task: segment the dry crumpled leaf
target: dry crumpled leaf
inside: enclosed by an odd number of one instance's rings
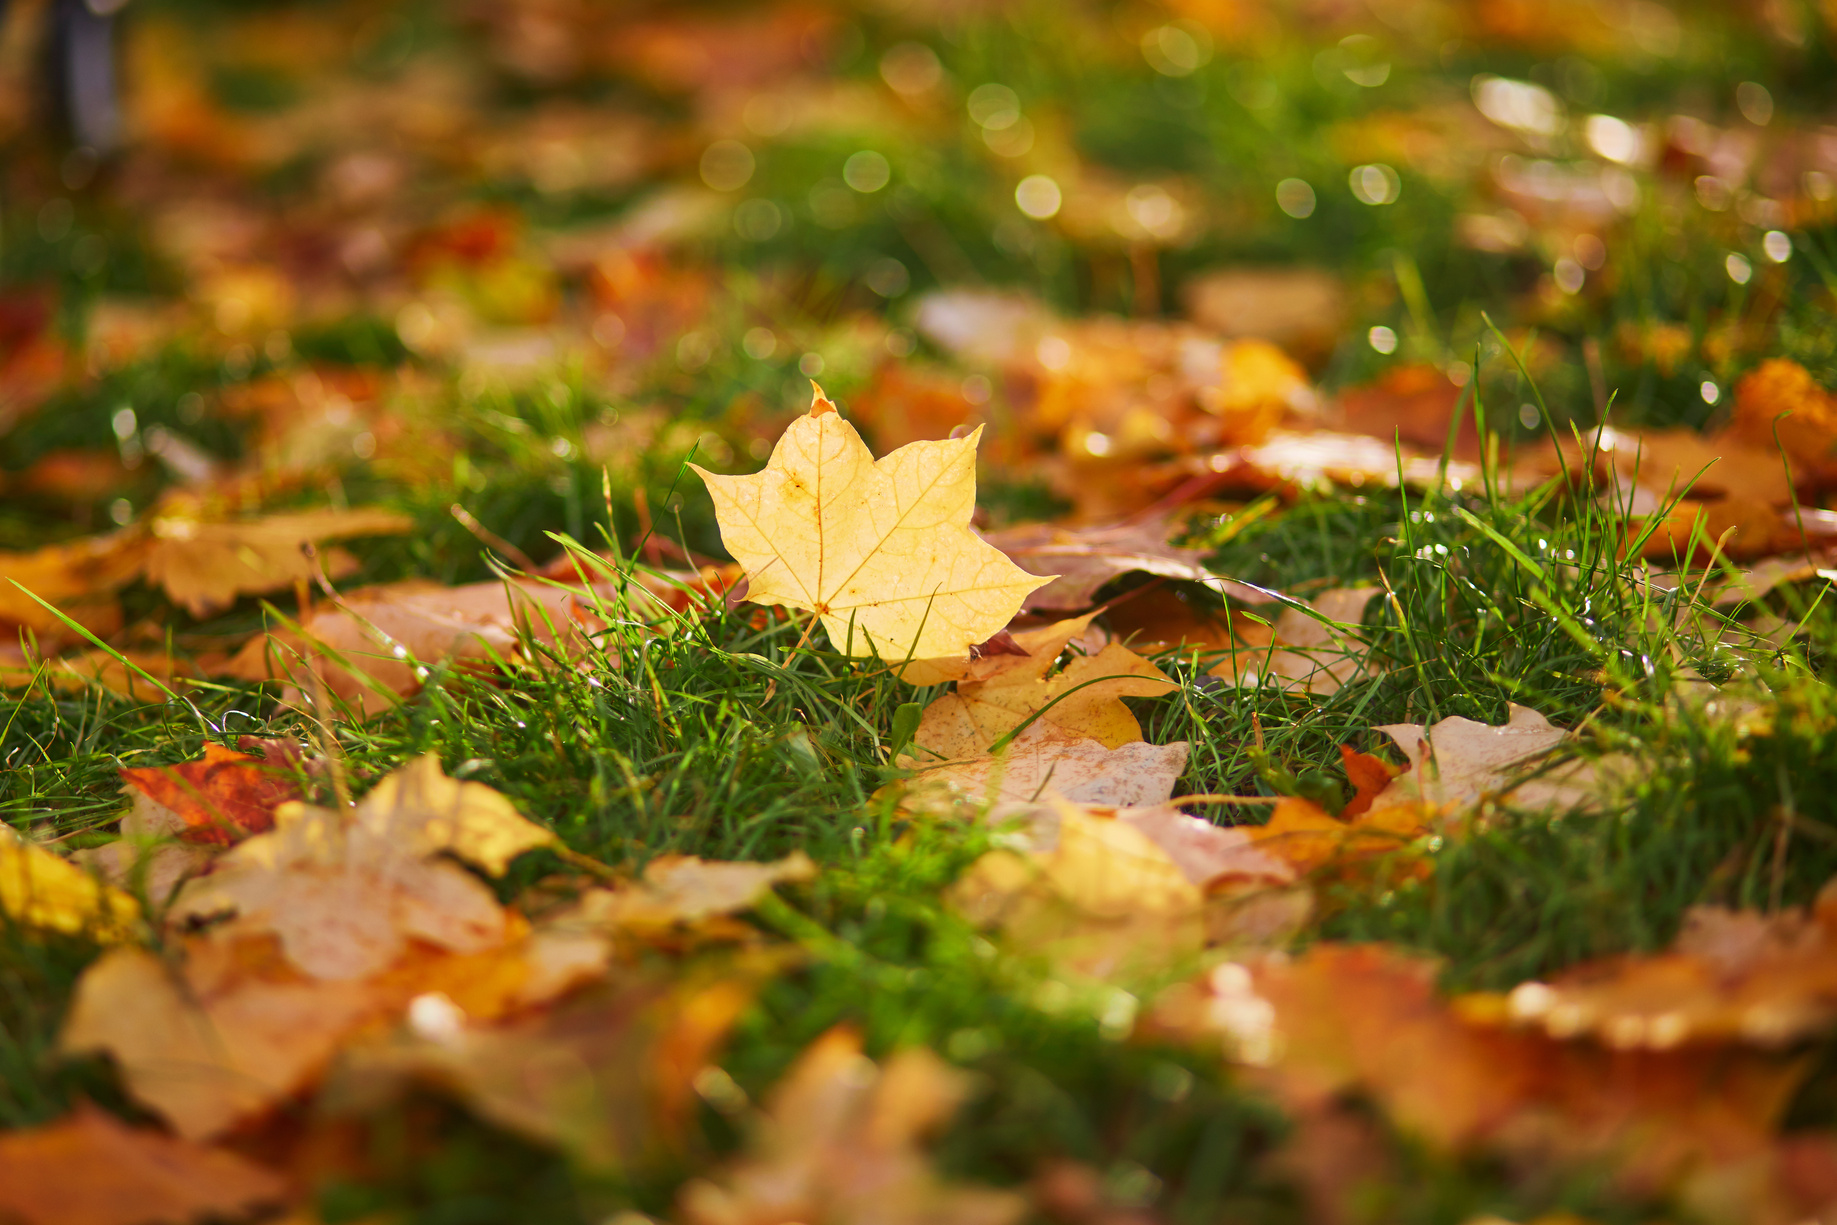
[[[594,890],[584,894],[573,913],[575,919],[589,923],[641,928],[665,927],[679,923],[696,923],[714,916],[730,914],[753,907],[778,884],[807,882],[816,876],[815,864],[801,850],[775,862],[732,862],[710,861],[687,855],[662,855],[647,864],[640,880],[630,887],[614,890]]]
[[[1252,603],[1268,602],[1274,594],[1252,585],[1214,575],[1198,563],[1205,551],[1173,546],[1168,539],[1176,525],[1166,520],[1065,528],[1048,524],[1027,524],[985,534],[983,538],[1028,572],[1056,578],[1027,596],[1022,606],[1029,611],[1074,611],[1090,607],[1099,588],[1126,573],[1139,572],[1166,578],[1199,582],[1224,595]]]
[[[907,1048],[878,1066],[863,1054],[859,1035],[838,1027],[809,1047],[776,1088],[747,1153],[711,1178],[692,1181],[679,1193],[678,1210],[687,1225],[930,1225],[1012,1225],[1027,1213],[1027,1199],[1018,1193],[944,1182],[931,1168],[920,1147],[923,1137],[941,1127],[969,1095],[969,1079],[924,1048]]]
[[[356,536],[398,534],[413,529],[412,518],[380,510],[317,510],[273,515],[247,521],[212,521],[178,500],[149,523],[153,539],[145,560],[145,576],[197,617],[228,606],[240,595],[275,591],[315,579],[316,566],[302,551],[302,545]]]
[[[1119,644],[1108,644],[1095,655],[1076,657],[1052,678],[1046,675],[1070,642],[1087,630],[1095,613],[1011,635],[1026,655],[992,655],[973,661],[918,660],[904,668],[901,677],[915,684],[935,684],[955,678],[956,689],[926,707],[913,743],[942,760],[970,759],[986,753],[995,742],[1042,709],[1039,719],[1075,736],[1093,738],[1109,749],[1142,739],[1139,724],[1120,698],[1163,696],[1177,687],[1160,669]]]
[[[349,815],[300,803],[282,805],[274,831],[248,839],[224,855],[211,875],[188,882],[173,906],[174,917],[206,918],[234,913],[238,931],[273,931],[293,962],[313,977],[338,980],[374,974],[396,959],[411,936],[457,952],[474,952],[503,942],[505,915],[486,886],[461,868],[432,856],[446,850],[497,874],[520,852],[551,842],[554,835],[522,818],[506,798],[482,785],[449,779],[430,754],[384,778]]]
[[[1692,907],[1671,949],[1657,955],[1613,957],[1573,967],[1547,982],[1525,982],[1504,997],[1474,997],[1465,1003],[1515,1023],[1536,1026],[1557,1039],[1591,1034],[1613,1048],[1662,1050],[1689,1044],[1739,1042],[1775,1048],[1827,1031],[1837,1019],[1837,883],[1827,884],[1811,909],[1790,908],[1774,914],[1712,906]]]
[[[1425,805],[1445,816],[1470,808],[1489,798],[1502,798],[1519,807],[1559,808],[1572,806],[1591,796],[1591,789],[1577,785],[1575,776],[1523,780],[1527,767],[1563,742],[1569,733],[1550,724],[1541,713],[1512,703],[1507,724],[1491,726],[1453,715],[1427,728],[1422,725],[1385,725],[1376,729],[1391,737],[1407,756],[1411,765],[1373,800],[1372,814],[1396,805]]]
[[[1196,985],[1171,990],[1157,1004],[1150,1026],[1163,1033],[1223,1034],[1228,1054],[1242,1063],[1292,1111],[1313,1111],[1345,1092],[1369,1097],[1406,1131],[1448,1148],[1487,1147],[1521,1157],[1576,1163],[1614,1158],[1623,1189],[1649,1195],[1704,1164],[1737,1164],[1767,1152],[1778,1119],[1807,1069],[1806,1062],[1737,1050],[1712,1059],[1681,1052],[1613,1051],[1468,1023],[1435,994],[1436,963],[1380,945],[1315,945],[1298,958],[1267,957],[1219,966]]]
[[[318,608],[301,622],[302,634],[287,629],[251,640],[228,665],[227,674],[255,681],[279,676],[290,682],[281,699],[300,707],[310,668],[320,674],[328,693],[365,718],[393,705],[389,695],[409,696],[420,690],[427,666],[451,660],[520,662],[521,631],[573,658],[587,653],[590,635],[606,628],[596,611],[596,599],[615,602],[609,587],[577,588],[536,581],[493,581],[448,588],[416,580],[364,589],[343,596],[335,606]]]
[[[1260,851],[1244,829],[1219,827],[1169,806],[1115,809],[1076,804],[1054,797],[1037,809],[1025,838],[1027,853],[1005,850],[984,855],[949,891],[953,904],[974,922],[1000,927],[1006,940],[1074,973],[1107,980],[1161,972],[1200,951],[1208,936],[1208,887],[1224,880],[1255,881],[1263,885],[1284,885],[1294,880],[1294,872],[1280,860]]]
[[[1302,691],[1322,695],[1334,693],[1363,670],[1369,645],[1356,630],[1341,630],[1290,605],[1282,609],[1266,632],[1268,641],[1237,648],[1207,672],[1234,685],[1255,687],[1269,682],[1284,691]],[[1326,621],[1357,627],[1370,600],[1383,591],[1378,587],[1331,589],[1307,604]],[[1246,625],[1245,618],[1233,618],[1234,628]]]
[[[81,1105],[71,1115],[53,1124],[0,1134],[0,1217],[26,1225],[144,1225],[148,1222],[180,1222],[236,1216],[286,1197],[288,1187],[282,1179],[232,1152],[204,1147],[145,1128],[131,1128],[93,1106]]]
[[[980,430],[963,439],[911,444],[875,461],[859,436],[818,389],[810,413],[795,420],[780,439],[765,469],[751,476],[720,476],[695,466],[713,497],[724,546],[746,568],[751,601],[810,610],[821,618],[834,645],[853,654],[894,660],[959,657],[1006,626],[1028,593],[1046,582],[1017,567],[968,528],[974,501],[974,454]]]
[[[352,1048],[326,1088],[324,1098],[330,1106],[372,1104],[408,1079],[437,1084],[460,1096],[477,1114],[499,1125],[564,1149],[574,1160],[593,1169],[616,1169],[666,1155],[692,1117],[695,1084],[733,1025],[751,1004],[761,982],[783,967],[782,955],[751,954],[677,978],[631,972],[542,1013],[486,1025],[440,996],[421,996],[409,1007],[407,1031],[381,1043]]]
[[[505,942],[485,951],[459,955],[424,943],[415,945],[384,973],[362,980],[325,981],[302,974],[271,935],[245,937],[224,929],[175,943],[169,962],[138,949],[118,950],[95,963],[80,980],[59,1046],[67,1052],[102,1050],[113,1056],[133,1097],[157,1110],[188,1138],[207,1137],[265,1111],[311,1084],[353,1033],[409,1009],[423,997],[438,997],[437,1008],[464,1019],[486,1021],[549,1001],[604,972],[612,950],[603,938],[566,926],[547,926],[531,931],[514,916]]]
[[[165,651],[98,650],[70,651],[40,661],[21,651],[16,657],[20,662],[0,662],[0,685],[10,687],[41,683],[65,692],[81,692],[97,686],[134,701],[155,702],[165,699],[160,685],[174,691],[184,691],[201,672],[196,666]],[[72,605],[63,609],[69,615]]]
[[[98,880],[93,874],[27,841],[8,827],[0,823],[0,910],[6,920],[32,927],[71,933],[86,933],[107,942],[125,939],[140,916],[140,907],[132,897]]]
[[[1257,850],[1288,865],[1297,874],[1308,874],[1329,865],[1397,851],[1430,828],[1435,812],[1422,804],[1395,803],[1353,815],[1346,819],[1337,818],[1307,799],[1285,796],[1275,805],[1265,825],[1239,827]]]
[[[69,1054],[102,1049],[113,1056],[133,1096],[156,1109],[186,1138],[205,1138],[293,1093],[319,1072],[349,1030],[372,1011],[375,1003],[362,983],[331,983],[186,972],[139,948],[113,951],[88,969],[79,983],[59,1046]]]
[[[1034,803],[1048,792],[1076,802],[1121,807],[1154,805],[1168,800],[1187,763],[1189,744],[1183,741],[1159,746],[1136,741],[1109,749],[1097,740],[1073,734],[1041,719],[1018,734],[1002,753],[952,762],[925,770],[908,785],[922,806],[929,802],[932,788],[941,789],[950,799],[992,805],[991,818],[1000,819],[1008,805]]]
[[[183,836],[193,831],[183,816],[141,792],[131,790],[129,811],[121,819],[119,840],[74,852],[71,861],[98,872],[108,882],[124,889],[137,889],[156,907],[169,900],[183,880],[200,871],[215,859],[221,848],[215,844],[186,841]]]
[[[108,635],[121,625],[121,611],[109,593],[132,579],[144,563],[146,552],[144,536],[134,528],[108,534],[50,546],[27,553],[0,553],[0,622],[31,629],[42,636],[61,639],[69,634],[67,626],[25,591],[51,603],[91,631]]]

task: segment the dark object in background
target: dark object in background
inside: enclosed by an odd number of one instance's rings
[[[49,111],[63,127],[72,144],[103,155],[113,150],[120,139],[120,118],[112,31],[116,15],[128,0],[54,0],[47,11],[50,27],[46,41],[45,85],[51,94]],[[9,0],[0,0],[0,20],[4,19]]]

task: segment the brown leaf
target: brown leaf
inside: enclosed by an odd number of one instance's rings
[[[227,607],[240,595],[276,591],[313,580],[317,569],[301,550],[304,545],[348,537],[404,533],[414,528],[412,518],[380,510],[318,510],[273,515],[246,521],[213,521],[183,501],[176,501],[150,522],[152,541],[145,560],[145,576],[196,617]]]
[[[67,626],[24,592],[28,591],[55,606],[93,632],[106,635],[121,627],[121,613],[110,593],[132,579],[143,566],[148,545],[143,531],[130,528],[115,533],[47,547],[28,553],[0,553],[0,622],[31,629],[54,642],[71,636]]]
[[[816,867],[801,850],[779,861],[760,863],[710,861],[686,855],[663,855],[648,863],[639,882],[619,890],[593,890],[584,895],[572,914],[577,921],[643,929],[701,922],[709,918],[750,909],[781,883],[802,883],[815,879]]]
[[[1053,677],[1046,676],[1070,642],[1088,628],[1095,613],[1014,634],[1014,640],[1030,653],[1025,656],[994,656],[972,661],[914,661],[901,671],[902,678],[913,684],[934,684],[956,678],[956,691],[934,701],[925,711],[913,742],[943,761],[980,757],[999,739],[1041,710],[1040,720],[1074,735],[1094,739],[1110,749],[1141,739],[1140,726],[1120,698],[1162,696],[1176,687],[1157,667],[1120,645],[1110,644],[1093,656],[1077,656]]]
[[[1501,1001],[1475,1000],[1475,1007],[1498,1006],[1510,1021],[1540,1028],[1557,1039],[1589,1034],[1613,1048],[1663,1050],[1686,1045],[1741,1043],[1777,1048],[1823,1033],[1837,1022],[1837,888],[1827,884],[1814,907],[1769,914],[1710,906],[1692,907],[1672,948],[1658,955],[1614,957],[1573,967],[1547,982],[1524,982]]]
[[[936,786],[956,800],[995,806],[991,816],[998,817],[1006,804],[1031,804],[1047,793],[1078,802],[1121,807],[1149,805],[1167,801],[1186,765],[1189,745],[1183,741],[1159,747],[1136,741],[1110,749],[1092,738],[1077,736],[1043,720],[1022,731],[1000,755],[986,755],[924,769],[910,784],[925,805],[923,793]]]
[[[1383,591],[1379,587],[1361,587],[1329,590],[1308,604],[1318,616],[1312,616],[1298,608],[1286,605],[1275,619],[1267,642],[1235,649],[1206,674],[1219,677],[1236,686],[1271,684],[1284,691],[1329,695],[1366,670],[1365,658],[1370,648],[1357,627],[1370,600]],[[1349,625],[1344,631],[1327,622]]]
[[[444,1002],[423,996],[410,1009],[407,1031],[378,1043],[355,1046],[326,1090],[327,1100],[372,1105],[410,1079],[449,1089],[484,1119],[542,1142],[558,1145],[576,1162],[602,1171],[669,1156],[691,1116],[695,1085],[730,1030],[752,1002],[760,983],[781,966],[782,958],[759,956],[722,964],[718,973],[703,969],[671,980],[657,973],[631,972],[545,1012],[495,1025],[480,1024]]]
[[[316,1076],[348,1032],[375,1009],[375,1000],[362,984],[315,982],[281,974],[216,973],[171,966],[144,950],[128,948],[112,952],[90,967],[80,980],[59,1044],[65,1052],[103,1051],[113,1056],[133,1097],[159,1111],[181,1135],[194,1139],[209,1137],[289,1096]]]
[[[1201,583],[1222,594],[1251,603],[1268,602],[1273,594],[1255,586],[1216,576],[1198,563],[1205,551],[1172,546],[1168,538],[1176,526],[1169,520],[1068,528],[1044,524],[1025,525],[985,534],[985,539],[1030,573],[1057,578],[1027,596],[1022,608],[1031,611],[1074,611],[1090,607],[1098,590],[1118,577],[1132,572]]]
[[[1217,967],[1201,984],[1169,993],[1158,1006],[1152,1024],[1162,1031],[1224,1034],[1227,1052],[1258,1070],[1254,1075],[1292,1110],[1311,1112],[1346,1092],[1368,1096],[1405,1130],[1448,1149],[1482,1148],[1565,1164],[1617,1159],[1622,1188],[1650,1195],[1702,1164],[1735,1166],[1769,1152],[1774,1127],[1807,1069],[1806,1062],[1737,1051],[1710,1058],[1678,1052],[1614,1051],[1472,1024],[1435,995],[1436,963],[1383,946],[1317,944],[1295,959],[1269,957]]]
[[[609,587],[568,588],[537,581],[494,581],[449,588],[412,580],[357,591],[307,616],[301,626],[305,636],[286,630],[251,640],[228,665],[227,673],[243,679],[262,680],[277,677],[290,681],[282,699],[295,707],[304,705],[310,667],[321,674],[328,693],[365,718],[391,706],[388,695],[409,696],[420,690],[426,667],[447,661],[520,662],[520,632],[575,658],[587,653],[590,635],[606,628],[596,613],[597,600],[612,604],[616,598]]]
[[[862,1054],[860,1037],[838,1027],[807,1049],[776,1089],[747,1153],[710,1178],[691,1181],[679,1194],[678,1211],[687,1225],[791,1225],[794,1221],[826,1225],[920,1225],[947,1220],[955,1225],[1012,1225],[1025,1215],[1028,1201],[1020,1194],[943,1181],[931,1168],[920,1146],[923,1137],[943,1124],[969,1094],[967,1079],[924,1048],[907,1048],[878,1066]]]
[[[87,1104],[57,1123],[0,1134],[0,1215],[24,1225],[128,1225],[237,1216],[287,1197],[285,1181],[234,1153],[204,1147],[145,1128],[131,1128]]]
[[[1393,738],[1411,765],[1372,801],[1372,814],[1388,807],[1425,805],[1444,816],[1468,809],[1490,798],[1508,797],[1508,802],[1547,807],[1570,806],[1588,797],[1588,790],[1571,785],[1557,786],[1530,784],[1520,789],[1527,768],[1562,743],[1569,734],[1535,711],[1512,703],[1507,725],[1491,726],[1457,716],[1447,717],[1428,729],[1421,725],[1386,725],[1376,729]]]
[[[186,883],[173,907],[173,917],[203,919],[228,914],[236,916],[236,931],[275,933],[290,959],[310,976],[334,980],[360,978],[381,971],[400,955],[411,937],[457,952],[475,952],[504,942],[506,917],[487,887],[460,867],[432,856],[448,850],[497,873],[519,852],[553,841],[553,835],[521,818],[505,798],[485,786],[448,779],[429,755],[387,777],[349,814],[295,802],[279,807],[274,831],[250,838],[223,855],[212,874]]]

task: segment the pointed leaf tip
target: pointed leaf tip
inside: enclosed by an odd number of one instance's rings
[[[811,383],[813,394],[813,398],[809,416],[816,417],[828,413],[834,413],[838,411],[833,402],[828,398],[819,384],[812,378]]]

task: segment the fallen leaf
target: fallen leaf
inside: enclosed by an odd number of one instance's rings
[[[1027,596],[1022,606],[1029,611],[1074,611],[1090,607],[1098,590],[1123,574],[1138,572],[1171,579],[1199,582],[1226,596],[1252,603],[1268,602],[1274,594],[1254,586],[1214,575],[1198,563],[1205,551],[1172,546],[1168,539],[1175,525],[1163,520],[1070,528],[1044,524],[1030,524],[984,534],[983,538],[1028,572],[1055,578]]]
[[[725,547],[746,568],[751,601],[809,610],[821,618],[835,646],[857,656],[877,655],[889,660],[959,657],[1007,625],[1028,593],[1046,582],[1020,569],[968,528],[974,501],[974,454],[980,430],[961,440],[909,444],[876,462],[855,431],[817,391],[810,413],[797,419],[780,439],[764,471],[750,476],[720,476],[693,465],[711,491]]]
[[[1770,1150],[1775,1126],[1807,1069],[1805,1061],[1739,1051],[1708,1059],[1677,1052],[1615,1051],[1472,1023],[1436,995],[1437,963],[1382,945],[1320,944],[1294,959],[1272,956],[1218,966],[1199,983],[1171,991],[1158,1003],[1148,1028],[1162,1034],[1221,1035],[1228,1053],[1290,1110],[1309,1113],[1348,1093],[1371,1098],[1399,1127],[1447,1150],[1489,1149],[1517,1157],[1575,1165],[1618,1159],[1618,1185],[1632,1193],[1655,1194],[1688,1171],[1752,1159]]]
[[[428,666],[450,661],[513,664],[522,661],[522,633],[573,658],[588,653],[591,635],[605,628],[596,609],[619,606],[610,587],[576,588],[535,581],[505,580],[448,588],[413,580],[356,591],[304,617],[299,632],[281,631],[253,639],[227,664],[226,673],[246,680],[287,679],[283,701],[298,708],[307,701],[301,689],[312,670],[318,672],[329,694],[364,718],[392,706],[390,696],[406,697],[419,692]]]
[[[118,773],[128,786],[180,816],[183,828],[178,836],[192,842],[230,845],[243,837],[273,829],[276,806],[302,798],[295,778],[272,762],[210,742],[198,761],[158,767],[122,768]]]
[[[1309,874],[1331,864],[1367,858],[1405,849],[1411,840],[1433,828],[1434,810],[1419,804],[1399,803],[1373,808],[1342,821],[1309,800],[1292,796],[1279,799],[1265,824],[1240,826],[1256,849],[1287,864],[1298,874]]]
[[[947,1221],[957,1225],[1011,1225],[1027,1214],[1027,1199],[1018,1193],[948,1182],[934,1172],[921,1149],[921,1140],[946,1122],[970,1093],[969,1079],[924,1048],[906,1048],[879,1065],[863,1056],[859,1035],[838,1027],[809,1047],[777,1087],[747,1151],[711,1177],[690,1181],[678,1195],[678,1212],[687,1225],[789,1225],[793,1222],[821,1222],[827,1225],[921,1225]]]
[[[579,922],[637,928],[664,927],[680,923],[691,924],[751,908],[781,883],[803,883],[815,878],[815,864],[800,850],[779,861],[762,863],[709,861],[686,855],[662,855],[647,864],[639,881],[625,889],[588,891],[571,914]]]
[[[1166,801],[1187,764],[1188,742],[1157,746],[1137,741],[1110,748],[1091,738],[1077,736],[1043,720],[1027,727],[998,755],[987,755],[924,769],[909,785],[922,794],[929,788],[940,788],[953,798],[975,804],[992,805],[991,818],[999,819],[1006,805],[1036,803],[1042,795],[1052,794],[1081,803],[1121,807],[1152,805]]]
[[[1182,292],[1188,312],[1196,322],[1225,337],[1258,337],[1310,358],[1327,356],[1338,341],[1347,306],[1347,292],[1340,280],[1324,270],[1308,268],[1270,267],[1228,267],[1213,270],[1188,281]]]
[[[169,901],[178,885],[210,864],[220,851],[219,845],[185,840],[184,835],[193,832],[185,817],[141,792],[131,791],[129,811],[122,817],[119,840],[74,852],[71,861],[92,870],[117,887],[141,892],[156,908]]]
[[[0,1134],[0,1216],[23,1225],[128,1225],[237,1216],[287,1198],[289,1188],[283,1179],[231,1152],[204,1147],[145,1128],[131,1128],[93,1106],[84,1105],[57,1123]]]
[[[1330,695],[1364,671],[1369,647],[1357,628],[1369,601],[1383,590],[1378,587],[1360,587],[1329,590],[1307,604],[1319,616],[1313,616],[1293,606],[1285,606],[1275,619],[1269,642],[1235,649],[1207,672],[1236,686],[1249,687],[1271,684],[1283,691]],[[1328,622],[1354,627],[1343,631]]]
[[[152,538],[144,563],[145,576],[196,617],[227,607],[240,595],[270,592],[313,581],[318,571],[301,546],[339,538],[405,533],[414,527],[412,518],[380,510],[321,510],[272,515],[247,521],[213,521],[183,502],[175,502],[153,518],[149,526]]]
[[[981,857],[950,889],[952,904],[974,923],[1000,927],[1005,941],[1082,976],[1108,981],[1158,974],[1201,951],[1205,941],[1204,892],[1149,832],[1108,812],[1054,798],[1044,804],[1046,821],[1031,840],[1040,848],[1025,854],[1000,850]],[[1151,819],[1147,828],[1164,835],[1168,832]]]
[[[212,874],[187,882],[173,905],[173,917],[203,919],[234,914],[236,931],[275,933],[290,959],[310,976],[334,980],[359,978],[381,971],[401,954],[411,936],[456,952],[476,952],[504,942],[506,917],[487,887],[462,868],[432,856],[447,850],[498,874],[517,853],[552,842],[553,835],[521,817],[503,796],[480,784],[457,782],[440,773],[437,759],[428,755],[386,777],[348,814],[295,802],[277,809],[275,830],[246,840],[222,856]]]
[[[1376,729],[1391,737],[1409,760],[1409,767],[1372,800],[1371,814],[1392,806],[1425,806],[1445,816],[1472,808],[1487,799],[1504,798],[1507,802],[1546,807],[1572,806],[1589,794],[1582,788],[1525,785],[1526,768],[1562,743],[1569,735],[1534,710],[1511,703],[1507,724],[1492,726],[1452,715],[1427,728],[1421,725],[1385,725]]]
[[[913,743],[944,761],[976,758],[1032,716],[1074,736],[1093,739],[1110,749],[1141,740],[1140,725],[1120,698],[1163,696],[1177,687],[1159,668],[1114,642],[1092,656],[1077,656],[1053,677],[1047,675],[1071,641],[1087,630],[1095,613],[1011,635],[1028,654],[991,656],[972,661],[916,661],[902,669],[902,678],[914,684],[934,684],[956,678],[955,691],[932,702],[922,716]]]
[[[32,595],[57,607],[73,620],[96,634],[107,635],[121,627],[121,610],[109,594],[132,579],[144,565],[148,545],[143,532],[132,528],[99,537],[87,538],[26,553],[0,553],[0,622],[33,630],[42,637],[55,641],[71,637],[68,627]]]
[[[490,1122],[539,1141],[560,1146],[574,1161],[597,1170],[619,1170],[672,1155],[695,1104],[694,1086],[730,1030],[750,1006],[762,981],[782,966],[782,956],[756,955],[687,973],[672,981],[657,973],[633,972],[540,1014],[482,1025],[440,997],[420,997],[409,1007],[407,1031],[382,1042],[353,1047],[324,1092],[329,1103],[372,1107],[411,1080],[445,1088]]]
[[[1810,910],[1790,908],[1773,914],[1705,906],[1691,908],[1671,949],[1657,955],[1626,955],[1578,965],[1546,982],[1526,982],[1495,1003],[1510,1022],[1537,1027],[1557,1039],[1591,1035],[1613,1048],[1662,1050],[1688,1045],[1735,1042],[1777,1048],[1821,1034],[1837,1022],[1837,888],[1827,884]],[[1472,1006],[1494,1011],[1485,996]]]
[[[374,1010],[375,1000],[362,984],[188,973],[142,949],[117,949],[91,966],[79,981],[59,1045],[67,1054],[101,1050],[113,1056],[133,1097],[159,1111],[183,1137],[205,1139],[291,1095],[318,1074],[350,1030]]]
[[[109,942],[125,939],[140,918],[140,907],[132,897],[98,880],[94,874],[28,842],[10,828],[0,824],[0,911],[7,920],[30,927],[91,936]]]

